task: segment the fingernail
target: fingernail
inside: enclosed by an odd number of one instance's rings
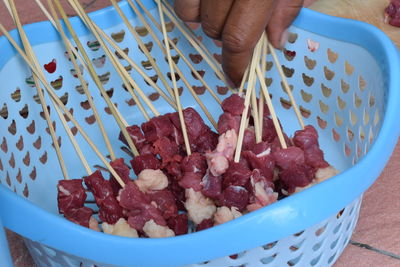
[[[280,45],[282,49],[283,49],[288,41],[289,37],[289,33],[287,29],[282,33],[280,43]]]

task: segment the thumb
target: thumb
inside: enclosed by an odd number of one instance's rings
[[[304,0],[278,0],[276,4],[270,20],[267,27],[267,31],[270,43],[276,48],[283,48],[284,44],[287,40],[287,35],[286,31],[290,26],[297,16],[301,9],[303,5]]]

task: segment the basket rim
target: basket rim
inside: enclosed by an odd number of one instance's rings
[[[232,221],[203,231],[173,238],[149,239],[134,239],[108,235],[90,230],[72,223],[57,215],[46,211],[14,193],[3,185],[0,186],[0,214],[4,226],[32,240],[74,255],[104,263],[126,265],[151,266],[172,266],[199,262],[232,254],[283,238],[324,220],[350,203],[364,192],[376,179],[388,160],[396,144],[400,131],[397,108],[400,104],[400,77],[396,74],[400,69],[400,59],[397,49],[388,37],[380,30],[375,27],[365,23],[329,16],[304,8],[293,25],[324,36],[335,36],[340,30],[346,29],[346,33],[337,38],[356,43],[365,48],[376,58],[380,58],[388,72],[388,84],[387,107],[383,118],[382,126],[369,152],[355,165],[335,177],[304,191]],[[103,20],[103,16],[117,14],[111,6],[90,14],[96,23],[112,23],[109,19]],[[48,21],[24,26],[30,38],[37,28],[52,27]],[[79,35],[85,33],[83,26],[78,17],[70,18]],[[0,37],[0,44],[3,49],[13,51],[5,37]],[[125,1],[118,3],[125,13],[131,13],[129,6]],[[363,39],[354,39],[360,35],[372,42],[367,48]],[[261,234],[266,229],[280,229],[267,232],[268,238]],[[163,257],[153,257],[154,249]],[[14,38],[18,36],[16,29],[12,33]],[[0,70],[2,65],[4,54],[0,59]],[[27,217],[31,227],[26,226]],[[57,37],[50,33],[50,38]],[[33,43],[40,40],[33,39]],[[252,225],[251,229],[245,225]],[[335,27],[329,26],[334,23]],[[195,253],[200,251],[205,253]]]

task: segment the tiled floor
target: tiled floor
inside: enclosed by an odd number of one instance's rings
[[[400,180],[400,143],[396,149],[390,161],[381,176],[377,181],[365,194],[358,225],[355,230],[351,242],[346,249],[334,267],[360,266],[365,267],[373,267],[378,266],[391,267],[400,266]],[[12,252],[16,267],[28,267],[33,266],[32,261],[23,244],[19,238],[13,233],[8,233],[10,244],[10,248]],[[21,11],[23,24],[43,20],[43,16],[34,3],[34,1],[16,0],[17,5]],[[80,0],[86,7],[88,11],[96,10],[109,4],[109,0]],[[9,29],[14,28],[12,23],[4,7],[0,4],[0,16],[4,25]],[[327,2],[330,0],[320,0],[316,9],[320,7],[323,1]],[[70,9],[68,14],[72,15]]]

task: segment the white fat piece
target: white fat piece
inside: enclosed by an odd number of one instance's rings
[[[142,192],[146,192],[150,190],[161,190],[165,189],[168,185],[168,179],[166,175],[160,170],[144,169],[146,170],[141,171],[138,176],[135,182],[138,187]]]
[[[63,187],[64,186],[58,185],[58,188],[60,192],[67,196],[70,196],[70,192]]]
[[[162,226],[155,223],[153,219],[152,219],[148,221],[144,224],[143,230],[149,238],[156,238],[171,237],[175,236],[174,232],[169,228],[166,226]]]
[[[191,188],[185,190],[186,198],[185,207],[187,210],[189,219],[196,224],[200,224],[204,219],[209,219],[213,216],[216,211],[216,207],[212,200],[204,196],[201,192],[196,192]]]
[[[109,224],[105,222],[102,225],[103,232],[108,234],[126,237],[137,238],[138,234],[136,230],[130,226],[124,218],[120,218],[114,225]]]
[[[214,215],[214,225],[217,225],[222,224],[235,219],[243,215],[238,211],[239,210],[235,207],[233,207],[229,208],[225,206],[221,206],[223,207],[219,207]]]

